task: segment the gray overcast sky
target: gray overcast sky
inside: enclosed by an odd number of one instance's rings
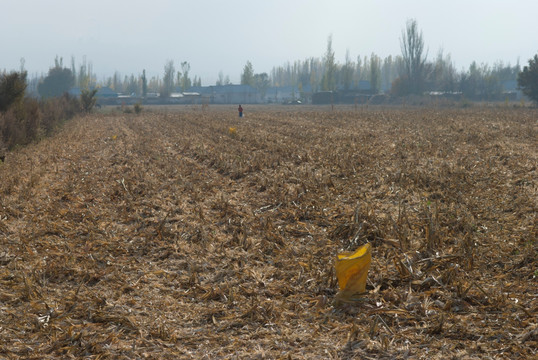
[[[382,57],[401,54],[399,40],[407,19],[416,18],[431,59],[442,48],[445,54],[450,54],[458,69],[467,68],[473,60],[491,65],[498,61],[515,65],[519,57],[522,66],[538,51],[538,0],[532,0],[364,0],[265,0],[188,0],[0,0],[0,70],[20,69],[20,59],[25,58],[25,68],[32,74],[46,73],[57,55],[63,57],[64,65],[70,66],[72,55],[78,67],[85,55],[99,81],[119,70],[121,75],[140,74],[145,68],[149,77],[163,74],[165,61],[174,60],[177,69],[183,60],[191,64],[191,76],[200,75],[204,85],[214,85],[220,70],[236,84],[247,60],[251,60],[255,73],[270,72],[273,67],[310,57],[323,57],[329,35],[333,36],[333,47],[338,62],[343,63],[347,50],[353,59],[374,53]]]

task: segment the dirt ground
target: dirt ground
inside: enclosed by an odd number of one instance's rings
[[[537,229],[538,181],[538,110],[500,107],[457,109],[408,109],[304,107],[245,107],[245,118],[238,119],[235,106],[202,108],[190,107],[150,108],[138,115],[113,108],[69,121],[57,135],[9,153],[0,168],[0,359],[353,359],[476,359],[483,358],[536,359],[538,342]],[[368,241],[372,247],[372,261],[365,294],[350,302],[334,303],[338,288],[334,268],[336,253],[354,249]]]

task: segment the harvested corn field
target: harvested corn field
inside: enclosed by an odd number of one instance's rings
[[[90,115],[70,121],[56,136],[8,154],[0,170],[0,359],[187,359],[252,358],[285,359],[414,358],[419,359],[530,358],[537,357],[538,267],[537,257],[538,147],[538,111],[531,109],[351,109],[251,107],[241,120],[233,107],[213,107],[204,111],[192,107],[134,114],[115,112]],[[372,258],[365,293],[352,301],[334,301],[338,291],[334,260],[340,251],[350,251],[370,242]]]

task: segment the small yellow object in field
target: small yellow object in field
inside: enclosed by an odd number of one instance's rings
[[[344,252],[337,255],[336,264],[336,273],[340,290],[337,296],[337,301],[350,301],[354,295],[357,295],[365,292],[366,282],[371,260],[371,245],[368,243],[355,250],[355,252]]]
[[[112,138],[112,140],[116,140],[117,139],[117,135],[113,135]]]
[[[229,135],[234,136],[238,135],[237,134],[237,129],[234,127],[229,127]]]

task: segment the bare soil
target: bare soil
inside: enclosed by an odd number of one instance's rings
[[[282,107],[248,107],[240,120],[234,107],[152,109],[139,115],[110,110],[72,120],[55,136],[8,154],[0,169],[0,359],[196,359],[245,358],[293,359],[406,358],[421,359],[536,358],[538,345],[537,227],[538,183],[538,110],[507,108],[433,109],[365,109]],[[334,303],[338,288],[333,265],[338,251],[352,250],[368,241],[372,246],[372,261],[365,295],[350,303]]]

